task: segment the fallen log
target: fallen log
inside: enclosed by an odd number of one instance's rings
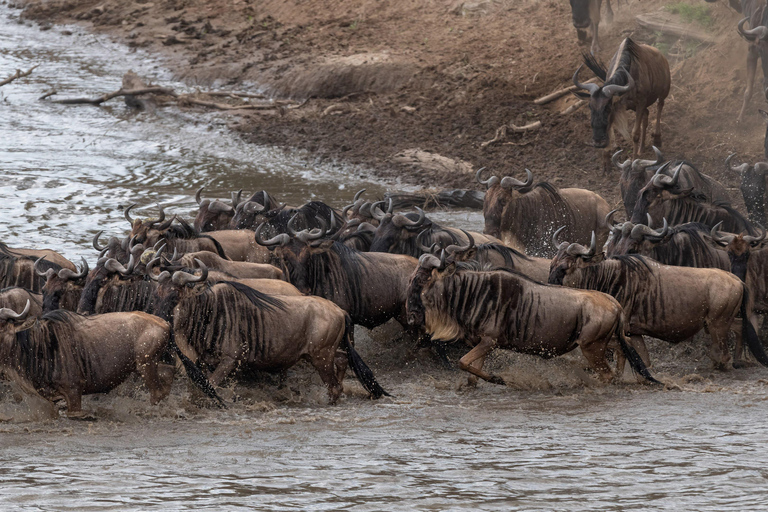
[[[33,70],[39,66],[39,64],[34,66],[26,71],[24,71],[17,69],[16,73],[5,79],[0,82],[0,86],[3,86],[17,79],[28,76],[32,73]]]
[[[71,98],[56,100],[50,100],[51,102],[59,104],[66,104],[70,105],[79,104],[88,104],[97,106],[104,102],[108,101],[117,97],[126,96],[135,96],[143,94],[157,93],[164,94],[176,97],[177,95],[172,89],[161,87],[146,87],[148,88],[127,90],[121,89],[111,93],[104,94],[103,96],[95,98]]]
[[[576,111],[582,107],[587,103],[585,100],[578,100],[578,101],[567,108],[560,112],[560,115],[567,115],[572,113]]]

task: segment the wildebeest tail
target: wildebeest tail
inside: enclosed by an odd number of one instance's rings
[[[757,360],[764,366],[768,366],[768,354],[766,354],[764,347],[753,326],[749,320],[749,316],[747,312],[749,299],[749,292],[746,285],[742,284],[743,288],[743,296],[740,310],[740,314],[742,318],[742,336],[746,343],[750,351]]]
[[[214,400],[219,408],[226,408],[224,401],[216,392],[210,382],[194,362],[184,355],[176,343],[173,327],[171,325],[169,339],[169,346],[180,358],[185,368],[187,375],[194,384],[209,397]]]
[[[346,351],[349,364],[353,370],[357,378],[363,386],[371,395],[375,400],[384,396],[392,396],[379,385],[370,369],[355,350],[351,342],[354,327],[350,317],[347,313],[345,316],[345,331],[342,342],[344,350]]]
[[[622,351],[624,355],[629,362],[634,372],[638,373],[645,378],[648,382],[660,384],[662,383],[653,377],[640,356],[633,346],[628,341],[625,334],[623,320],[620,320],[618,325],[616,334]]]

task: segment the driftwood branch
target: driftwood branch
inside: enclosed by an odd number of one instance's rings
[[[571,86],[558,90],[547,95],[534,100],[534,104],[540,105],[544,105],[551,102],[556,100],[563,96],[567,95],[568,93],[573,92],[579,89],[576,85],[571,85]],[[588,80],[584,83],[594,83],[598,80],[596,77]]]
[[[503,141],[507,138],[508,130],[517,133],[523,133],[540,129],[542,125],[541,121],[536,121],[523,126],[518,126],[511,123],[508,125],[503,125],[497,129],[493,139],[485,142],[481,143],[480,148],[485,148],[491,145],[499,143]]]
[[[541,121],[536,121],[523,126],[517,126],[514,124],[510,123],[509,127],[513,132],[520,133],[538,130],[542,125]]]
[[[164,94],[176,97],[177,95],[172,89],[161,87],[146,87],[148,88],[126,90],[121,88],[120,90],[95,98],[72,98],[57,100],[50,100],[54,103],[74,105],[72,104],[82,104],[99,105],[104,102],[108,101],[117,97],[126,96],[133,96],[154,93]]]
[[[16,72],[16,73],[5,79],[0,82],[0,86],[3,86],[17,79],[28,76],[32,73],[33,70],[39,66],[39,64],[34,66],[26,71],[23,71],[19,69]]]
[[[585,100],[578,100],[578,101],[567,108],[560,112],[560,115],[568,115],[576,111],[582,107],[587,103]]]

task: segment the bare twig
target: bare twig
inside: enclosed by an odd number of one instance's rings
[[[183,105],[184,103],[195,105],[222,110],[271,110],[280,108],[280,105],[274,104],[263,104],[257,105],[253,104],[231,105],[220,103],[206,101],[195,98],[188,95],[181,95],[179,98],[179,103]]]
[[[238,98],[247,98],[262,99],[266,99],[266,96],[262,94],[249,93],[230,91],[216,91],[202,92],[201,93],[211,96],[218,96]]]
[[[481,143],[480,148],[485,148],[489,146],[497,143],[505,139],[507,135],[507,125],[503,125],[497,129],[493,139],[485,142]]]
[[[551,102],[556,100],[570,92],[576,91],[578,87],[574,85],[559,90],[542,97],[535,99],[534,103],[538,105],[543,105]],[[593,83],[597,81],[597,78],[592,78],[584,83]]]
[[[5,79],[0,82],[0,86],[3,86],[19,78],[25,77],[31,74],[33,70],[39,66],[39,64],[34,66],[26,71],[23,71],[19,69],[16,72],[16,73]]]
[[[541,121],[536,121],[523,126],[517,126],[511,123],[510,122],[509,127],[513,132],[520,133],[531,131],[534,131],[540,129],[542,125]]]
[[[102,103],[117,97],[130,95],[134,96],[143,94],[156,93],[169,95],[177,98],[177,94],[170,88],[158,87],[146,87],[148,88],[126,90],[122,89],[96,98],[73,98],[57,100],[50,100],[54,103],[63,104],[89,104],[98,106]]]
[[[586,100],[578,100],[578,101],[567,108],[560,112],[561,115],[567,115],[572,113],[576,111],[582,107],[586,104]]]
[[[42,100],[43,100],[47,98],[56,94],[57,94],[57,91],[55,89],[51,89],[51,90],[47,92],[42,96],[39,98],[37,99]]]

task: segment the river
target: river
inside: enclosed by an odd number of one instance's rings
[[[508,387],[485,384],[469,389],[461,372],[440,367],[428,352],[417,352],[397,341],[397,329],[388,325],[371,333],[357,329],[359,351],[393,397],[372,402],[352,379],[345,380],[345,397],[331,407],[319,380],[305,365],[294,370],[282,390],[268,377],[222,390],[230,405],[226,410],[210,409],[190,395],[183,376],[178,376],[169,399],[150,407],[147,394],[133,378],[109,394],[84,397],[89,420],[66,419],[47,403],[0,382],[0,508],[4,510],[388,510],[758,510],[768,506],[768,459],[761,447],[767,440],[768,371],[758,367],[724,373],[712,372],[702,339],[673,347],[657,342],[650,345],[656,375],[670,385],[664,390],[637,384],[630,375],[612,386],[597,385],[583,370],[585,360],[577,353],[549,361],[508,353],[494,353],[486,365],[507,379]],[[228,197],[231,190],[267,190],[293,205],[315,198],[341,206],[361,187],[373,198],[395,184],[378,182],[367,169],[315,161],[311,154],[245,144],[226,130],[226,117],[216,113],[184,113],[171,109],[136,114],[117,100],[100,107],[58,105],[37,99],[54,87],[59,97],[99,95],[119,88],[123,73],[132,68],[142,77],[183,90],[158,59],[70,26],[45,30],[18,20],[18,12],[0,4],[0,75],[41,64],[30,76],[0,89],[0,240],[16,247],[53,247],[72,259],[83,256],[94,262],[90,239],[99,229],[121,237],[127,230],[121,207],[138,202],[138,213],[153,214],[156,203],[187,216],[195,207],[194,190],[206,184],[205,197]],[[475,212],[441,212],[438,220],[480,230],[483,218]],[[453,347],[451,357],[461,356],[462,347]]]

